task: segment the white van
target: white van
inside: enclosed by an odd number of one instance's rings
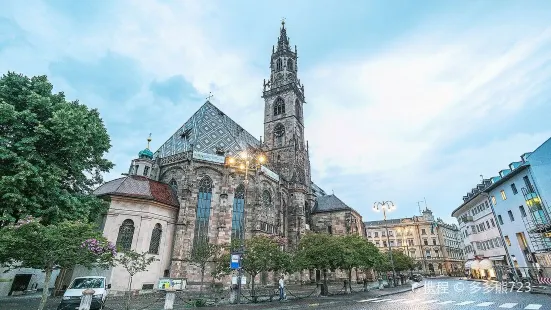
[[[95,291],[92,299],[90,310],[102,310],[111,285],[106,285],[106,278],[101,276],[87,276],[85,277],[78,277],[73,280],[63,295],[62,300],[57,310],[74,310],[79,308],[83,291],[87,289],[92,289]]]

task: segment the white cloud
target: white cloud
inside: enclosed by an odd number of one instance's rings
[[[529,102],[530,95],[542,93],[545,89],[533,89],[533,83],[550,75],[549,68],[538,72],[539,65],[550,59],[550,54],[540,54],[540,49],[551,42],[551,31],[517,37],[512,47],[508,41],[496,47],[495,32],[485,29],[476,36],[470,31],[457,34],[449,33],[444,37],[427,36],[429,40],[423,40],[416,36],[414,41],[407,39],[393,44],[391,49],[383,54],[368,56],[361,60],[336,63],[310,70],[303,80],[308,86],[310,115],[308,122],[308,136],[311,140],[314,166],[319,167],[336,165],[351,173],[384,171],[417,166],[422,156],[428,155],[442,142],[449,143],[458,138],[483,128],[484,118],[492,111],[493,115],[505,119]],[[465,121],[475,118],[475,125],[470,128],[465,128]]]

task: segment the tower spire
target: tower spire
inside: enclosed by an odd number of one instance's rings
[[[151,137],[151,133],[150,133],[148,138],[147,141],[147,149],[151,148],[150,147],[150,142],[152,141]]]
[[[285,18],[283,18],[281,23],[282,25],[280,31],[280,35],[278,39],[278,51],[285,51],[290,50],[289,42],[289,38],[287,37],[285,25]]]

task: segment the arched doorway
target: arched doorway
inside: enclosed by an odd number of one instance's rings
[[[429,272],[430,274],[434,274],[434,267],[432,263],[429,263],[428,266]]]

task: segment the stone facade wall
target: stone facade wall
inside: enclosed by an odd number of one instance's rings
[[[336,211],[332,212],[325,212],[312,214],[312,221],[313,225],[312,230],[316,232],[327,232],[335,235],[356,234],[364,237],[364,228],[361,215],[354,211]],[[329,231],[329,226],[331,226],[331,231]]]

